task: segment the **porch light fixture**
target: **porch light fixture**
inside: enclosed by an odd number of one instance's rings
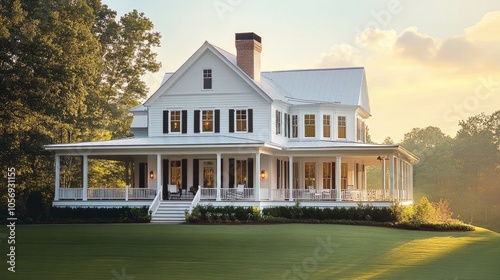
[[[154,172],[152,169],[149,174],[149,177],[152,179],[154,179]]]
[[[261,179],[265,179],[266,178],[266,174],[265,170],[262,170],[260,174],[261,178]]]

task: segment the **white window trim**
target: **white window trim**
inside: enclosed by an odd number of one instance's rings
[[[174,134],[182,134],[182,123],[183,119],[182,114],[182,110],[179,109],[169,110],[169,133]],[[179,112],[180,114],[180,127],[179,132],[176,132],[172,131],[172,112]]]
[[[278,110],[275,110],[275,129],[276,135],[280,135],[279,136],[283,135],[282,130],[282,123],[283,115],[282,111]],[[279,119],[278,117],[279,115]]]
[[[207,133],[205,134],[215,133],[215,109],[201,109],[200,112],[200,133]],[[203,111],[212,111],[212,118],[213,116],[212,123],[212,131],[204,131],[203,128]]]
[[[315,113],[304,113],[302,116],[302,120],[303,132],[302,137],[303,135],[303,139],[313,139],[317,138],[318,133],[317,120],[317,114]],[[306,133],[305,116],[308,115],[313,115],[314,117],[314,131],[315,135],[313,136],[306,137]],[[322,130],[321,133],[322,135]],[[320,123],[322,124],[322,122]],[[322,129],[322,125],[321,126]]]
[[[234,133],[238,133],[243,134],[249,133],[248,130],[249,121],[248,120],[248,108],[234,108]],[[244,131],[238,131],[237,128],[237,111],[246,111],[246,130]]]
[[[337,139],[346,140],[348,137],[348,116],[343,114],[340,114],[335,116],[335,121],[336,133],[335,138]],[[344,117],[345,119],[345,136],[344,138],[338,137],[339,133],[339,120],[338,122],[339,117]]]
[[[214,72],[212,68],[210,68],[206,67],[208,68],[203,68],[202,71],[201,88],[202,91],[213,91],[214,86],[213,82],[214,82],[213,76],[214,78]],[[205,89],[204,86],[204,79],[205,81],[204,72],[206,70],[210,70],[211,72],[211,88],[209,89]]]
[[[330,114],[321,114],[321,138],[326,139],[332,139],[333,134],[332,129],[333,125],[332,124],[332,115]],[[330,135],[329,137],[325,137],[324,134],[324,116],[328,116],[329,118],[329,125]]]
[[[291,122],[290,126],[291,128],[290,135],[291,136],[290,138],[296,139],[300,138],[299,120],[299,115],[295,114],[296,115],[291,115]],[[294,116],[296,119],[296,124],[297,132],[296,136],[294,136],[293,131],[294,129],[293,120]]]

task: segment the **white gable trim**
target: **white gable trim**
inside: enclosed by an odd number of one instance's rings
[[[161,95],[169,90],[184,74],[195,62],[199,60],[202,55],[207,51],[211,51],[215,55],[229,67],[268,102],[272,102],[272,98],[268,95],[261,89],[257,86],[253,80],[237,66],[232,63],[212,45],[205,40],[205,43],[164,83],[160,86],[158,90],[145,102],[144,101],[144,106],[148,107],[152,105]]]

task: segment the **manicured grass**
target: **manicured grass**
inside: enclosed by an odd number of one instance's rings
[[[16,273],[8,273],[6,261],[6,226],[0,230],[1,240],[2,269],[0,279],[108,279],[124,280],[141,279],[371,279],[499,279],[500,234],[479,228],[476,232],[434,232],[358,226],[297,224],[272,225],[188,225],[128,224],[112,224],[108,225],[45,225],[17,226],[16,231]]]

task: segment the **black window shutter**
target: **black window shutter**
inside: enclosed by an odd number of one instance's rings
[[[162,171],[163,179],[163,199],[168,199],[168,184],[170,184],[169,175],[169,161],[168,159],[164,159],[163,162],[163,169],[162,167],[163,173]]]
[[[332,162],[332,187],[331,187],[332,189],[336,188],[336,163],[334,162]]]
[[[199,159],[193,159],[193,186],[198,187],[199,185]]]
[[[194,133],[200,133],[200,110],[195,110],[194,113]]]
[[[187,133],[187,110],[182,110],[182,123],[181,127],[182,129],[182,133],[185,134]]]
[[[253,132],[253,109],[248,109],[248,117],[247,115],[248,121],[248,132]]]
[[[223,162],[224,162],[223,158],[221,158],[221,163],[220,161],[221,167],[221,172],[222,172],[220,177],[221,179],[221,187],[224,188],[223,181],[224,183],[223,177],[224,179],[224,174],[223,170],[224,170],[223,166]]]
[[[230,109],[229,112],[229,132],[232,133],[235,131],[234,125],[235,125],[234,121],[235,119],[234,114],[235,116],[235,111],[234,109]]]
[[[166,110],[164,111],[163,112],[163,133],[168,133],[169,131],[169,112],[170,111]]]
[[[254,164],[253,166],[254,159],[252,158],[248,158],[247,163],[248,161],[247,172],[248,172],[247,177],[247,182],[248,188],[253,188],[254,182]]]
[[[188,160],[186,159],[182,159],[181,167],[182,171],[181,177],[182,175],[182,189],[188,190],[187,189],[187,175],[188,165],[187,167]]]
[[[229,161],[229,188],[234,188],[235,181],[234,170],[234,162],[235,162],[234,158],[230,158]]]
[[[220,110],[215,110],[215,115],[214,119],[215,123],[215,133],[220,133]]]
[[[139,163],[139,188],[145,188],[146,186],[146,164],[144,163]]]

